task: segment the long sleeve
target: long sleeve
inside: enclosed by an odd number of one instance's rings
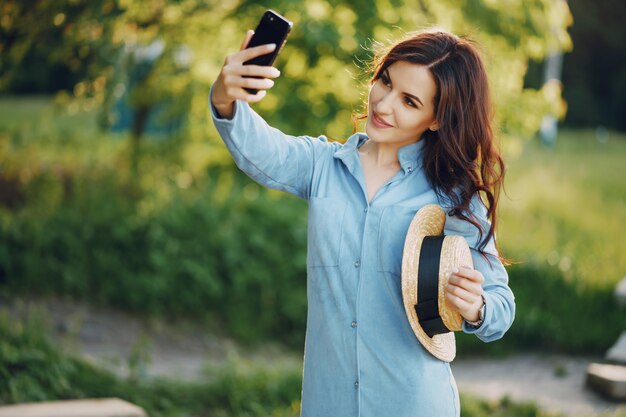
[[[264,186],[293,194],[306,200],[310,197],[312,181],[316,172],[316,161],[329,152],[333,152],[333,145],[327,141],[326,137],[294,136],[287,135],[272,127],[245,102],[239,100],[235,101],[234,116],[230,119],[221,118],[211,102],[212,93],[209,93],[209,105],[213,122],[238,167],[256,182]]]
[[[474,334],[485,342],[490,342],[501,338],[513,323],[515,314],[515,298],[508,285],[508,274],[503,265],[497,256],[497,251],[492,237],[485,247],[487,259],[481,255],[477,249],[480,237],[478,229],[470,223],[455,217],[448,216],[446,222],[445,235],[463,235],[469,244],[475,269],[481,272],[485,279],[483,286],[486,307],[483,324],[478,328],[472,328],[464,322],[463,331],[469,334]],[[490,224],[486,214],[486,208],[476,196],[469,207],[478,218],[484,237],[488,231]]]

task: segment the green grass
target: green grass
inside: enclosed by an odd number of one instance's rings
[[[626,135],[612,132],[607,143],[599,143],[593,131],[561,130],[555,147],[549,148],[537,141],[528,142],[519,155],[507,156],[506,194],[501,200],[499,239],[505,255],[520,263],[508,268],[511,287],[516,295],[517,313],[515,322],[502,344],[489,348],[508,350],[521,348],[582,354],[603,354],[626,328],[626,311],[618,306],[613,295],[615,284],[626,275],[626,204]],[[461,340],[461,347],[479,353],[483,347],[474,340]]]
[[[34,97],[29,96],[27,97],[13,97],[9,98],[5,97],[0,100],[0,128],[5,129],[21,128],[28,125],[36,124],[37,121],[51,113],[51,102],[50,98],[46,96]]]
[[[611,133],[608,143],[599,143],[593,131],[561,130],[555,147],[546,147],[537,140],[527,143],[517,155],[507,154],[506,194],[501,199],[498,239],[505,255],[518,263],[508,268],[511,287],[516,297],[517,312],[515,322],[503,341],[486,348],[473,338],[459,337],[460,351],[491,353],[523,349],[602,355],[626,328],[626,311],[618,306],[613,294],[616,283],[626,275],[626,221],[626,183],[623,172],[626,165],[626,135]]]
[[[505,254],[519,261],[558,267],[568,281],[574,281],[583,287],[602,288],[611,288],[626,275],[626,164],[626,134],[611,133],[608,143],[599,143],[593,131],[564,131],[559,136],[555,147],[548,148],[536,142],[528,143],[519,157],[509,157],[506,189],[509,198],[503,196],[501,203],[501,220],[499,236]]]

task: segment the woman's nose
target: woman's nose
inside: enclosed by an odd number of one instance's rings
[[[380,99],[376,104],[375,111],[380,114],[390,114],[392,109],[392,100],[391,93],[386,93],[388,94],[383,95]]]

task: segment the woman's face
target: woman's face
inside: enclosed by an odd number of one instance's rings
[[[368,104],[368,118],[366,124],[366,132],[369,138],[376,142],[385,143],[391,143],[403,145],[418,141],[427,129],[437,130],[437,125],[435,119],[434,100],[437,90],[433,75],[427,67],[403,61],[398,61],[386,68],[370,89]]]

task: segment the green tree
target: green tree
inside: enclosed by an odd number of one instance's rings
[[[104,125],[115,123],[116,116],[114,103],[124,96],[133,112],[132,137],[137,143],[145,130],[146,118],[160,107],[163,117],[182,118],[186,127],[184,136],[190,140],[205,140],[207,93],[227,54],[238,48],[248,28],[253,28],[265,8],[272,7],[294,22],[294,29],[276,65],[282,69],[283,75],[271,93],[257,108],[278,127],[297,133],[325,133],[341,139],[351,133],[350,114],[362,104],[368,75],[364,64],[376,49],[405,33],[431,26],[439,26],[459,34],[468,34],[482,45],[490,74],[501,130],[509,136],[529,137],[537,131],[542,117],[548,112],[563,116],[560,86],[553,85],[539,89],[524,88],[523,82],[529,59],[541,59],[552,48],[570,48],[570,41],[566,29],[572,20],[565,0],[544,0],[497,2],[488,0],[344,1],[309,0],[268,2],[237,0],[226,1],[208,0],[103,0],[27,1],[7,0],[3,7],[1,48],[3,71],[0,87],[7,85],[31,48],[35,48],[43,40],[49,40],[50,62],[66,61],[74,68],[84,68],[85,78],[74,87],[73,96],[85,106],[102,108]],[[147,68],[141,69],[141,58],[146,51],[157,47],[158,51]]]

